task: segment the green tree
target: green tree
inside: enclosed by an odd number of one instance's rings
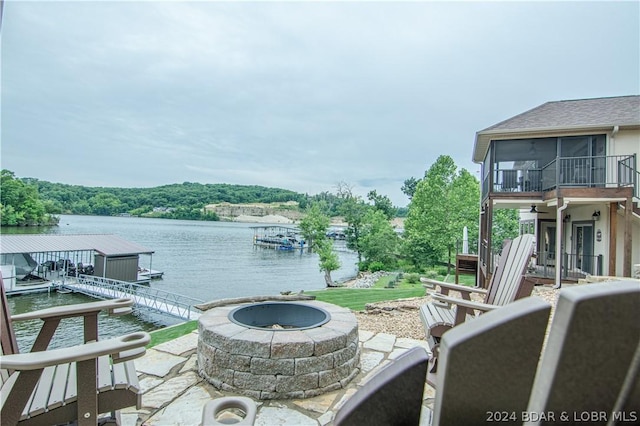
[[[501,247],[504,240],[510,239],[511,240],[519,235],[519,210],[515,209],[494,209],[492,219],[493,223],[492,230],[492,247]]]
[[[377,190],[372,190],[367,194],[367,198],[374,204],[374,208],[382,212],[389,221],[395,217],[396,217],[396,209],[393,205],[390,199],[386,196],[377,194]]]
[[[366,204],[361,198],[353,194],[352,187],[342,181],[338,185],[338,196],[341,200],[339,211],[347,224],[345,231],[347,247],[357,253],[359,265],[362,261],[362,251],[360,245],[361,228],[363,224],[364,216],[371,207]]]
[[[405,195],[409,196],[408,197],[410,201],[413,197],[415,193],[419,180],[418,180],[413,177],[407,178],[404,182],[403,187],[402,185],[401,190]]]
[[[314,248],[316,242],[327,238],[326,234],[330,223],[330,219],[327,215],[323,213],[321,208],[320,203],[314,203],[307,209],[305,217],[302,218],[298,226],[305,240],[310,248]]]
[[[468,239],[471,250],[477,249],[477,243],[479,239],[479,230],[480,188],[478,180],[469,172],[465,169],[461,169],[455,178],[452,185],[450,197],[450,215],[452,215],[453,230],[453,234],[458,250],[462,249],[463,230],[466,225],[468,232]],[[449,261],[451,264],[451,256]]]
[[[331,276],[331,271],[339,269],[341,265],[337,253],[333,249],[333,241],[328,239],[323,239],[317,244],[316,251],[318,253],[320,260],[320,270],[324,272],[326,285],[329,287],[335,287],[336,285]]]
[[[418,182],[415,193],[409,206],[409,210],[405,225],[405,252],[417,267],[421,268],[437,262],[446,262],[449,268],[452,260],[451,256],[457,240],[461,239],[464,225],[471,230],[470,235],[477,235],[479,189],[477,180],[463,168],[458,174],[456,165],[451,157],[443,155],[426,171],[424,179]]]
[[[92,207],[92,213],[96,215],[102,215],[107,216],[114,215],[121,212],[121,203],[119,199],[113,194],[106,192],[102,192],[89,199],[89,203]]]
[[[15,174],[9,170],[3,169],[0,173],[0,224],[13,226],[18,225],[38,225],[53,224],[57,223],[57,219],[48,214],[44,203],[41,199],[39,195],[37,186],[15,178]]]
[[[325,282],[328,287],[332,287],[336,286],[331,276],[331,272],[338,269],[340,266],[339,258],[333,249],[333,241],[327,238],[326,234],[330,223],[330,218],[322,212],[320,203],[314,203],[307,211],[306,216],[300,221],[299,226],[302,234],[310,249],[314,250],[319,255],[319,266],[321,271],[325,273]]]
[[[399,238],[389,221],[387,217],[381,210],[370,210],[365,215],[361,232],[360,246],[365,260],[360,267],[361,270],[369,269],[370,265],[375,262],[382,265],[385,270],[394,270],[397,266],[397,251]]]

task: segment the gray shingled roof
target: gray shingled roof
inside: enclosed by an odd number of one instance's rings
[[[548,102],[478,132],[476,138],[473,157],[474,161],[482,161],[490,140],[489,135],[516,133],[523,133],[548,130],[558,131],[582,128],[604,128],[616,126],[640,126],[640,95],[629,96],[557,101]]]
[[[480,132],[492,130],[518,130],[567,127],[588,127],[622,125],[640,125],[640,96],[627,96],[623,97],[601,98],[590,99],[559,101],[549,102],[490,127]]]
[[[61,235],[40,234],[36,235],[2,235],[0,239],[0,254],[58,252],[92,250],[104,255],[109,256],[143,254],[152,254],[153,251],[134,243],[125,240],[115,235],[99,234],[73,235]]]

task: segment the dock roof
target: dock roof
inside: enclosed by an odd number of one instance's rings
[[[64,235],[41,234],[33,235],[2,235],[0,238],[0,254],[29,253],[56,252],[93,250],[105,256],[116,256],[140,254],[152,254],[154,251],[134,243],[125,240],[116,235],[102,234]]]

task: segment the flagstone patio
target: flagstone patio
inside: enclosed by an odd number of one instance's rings
[[[198,374],[196,349],[198,341],[197,331],[173,340],[169,341],[148,350],[145,356],[135,361],[142,391],[142,408],[138,410],[133,407],[122,411],[122,424],[126,426],[147,425],[195,426],[200,424],[203,406],[212,399],[233,394],[220,392]],[[256,401],[258,411],[255,424],[267,426],[282,425],[304,425],[323,426],[329,424],[338,408],[380,368],[411,347],[421,346],[428,350],[427,341],[404,338],[397,338],[393,335],[384,333],[377,334],[362,329],[359,333],[359,343],[361,351],[360,372],[345,388],[307,399],[272,400]],[[424,394],[424,406],[432,406],[435,391],[427,385]]]

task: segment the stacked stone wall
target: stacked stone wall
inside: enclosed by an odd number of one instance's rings
[[[228,317],[229,313],[235,306],[216,308],[201,316],[199,323],[198,364],[200,375],[217,388],[226,391],[236,392],[258,399],[307,398],[345,387],[359,372],[360,351],[358,344],[358,329],[356,316],[347,309],[321,302],[311,302],[307,305],[320,307],[330,313],[331,319],[321,326],[304,330],[277,330],[248,328],[231,322]]]

